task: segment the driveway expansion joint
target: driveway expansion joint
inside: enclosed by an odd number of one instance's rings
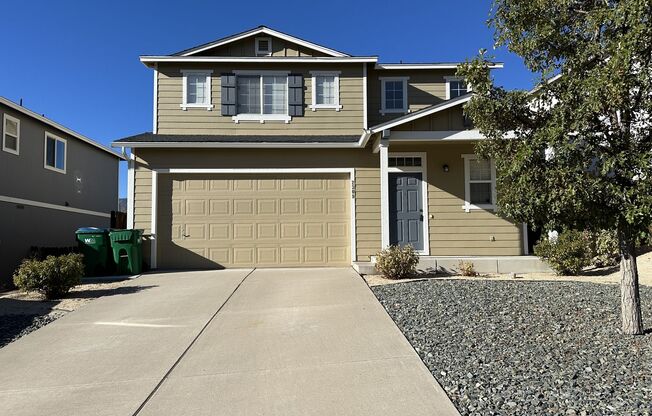
[[[192,340],[186,348],[177,359],[154,388],[136,410],[133,414],[133,416],[137,416],[143,409],[160,388],[174,370],[183,359],[187,353],[201,336],[210,324],[238,290],[244,282],[257,268],[252,268],[242,279],[226,299],[215,312],[207,321],[198,333]]]

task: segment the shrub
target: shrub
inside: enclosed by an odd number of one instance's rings
[[[460,260],[458,264],[459,273],[463,276],[472,277],[477,276],[478,274],[475,270],[473,262],[468,262],[461,260]]]
[[[395,245],[387,248],[381,251],[377,254],[377,259],[376,268],[383,276],[389,279],[400,279],[405,278],[415,273],[419,259],[418,255],[412,246],[408,245],[401,247]]]
[[[25,259],[13,275],[14,284],[20,289],[26,291],[36,291],[45,295],[46,299],[51,299],[60,297],[64,295],[74,286],[80,284],[84,272],[83,257],[81,254],[68,254],[57,257],[53,256],[48,256],[44,260],[30,259]]]
[[[548,262],[552,269],[559,275],[579,275],[583,268],[591,265],[591,251],[586,237],[584,233],[573,230],[569,230],[558,234],[557,238],[551,241],[544,236],[534,247],[534,254]]]
[[[608,267],[617,265],[619,262],[619,245],[617,236],[615,232],[606,230],[590,233],[591,245],[591,263],[598,267]]]

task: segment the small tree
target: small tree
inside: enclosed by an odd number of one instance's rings
[[[626,334],[643,334],[635,248],[637,236],[647,231],[652,221],[652,3],[648,0],[569,0],[545,1],[494,0],[489,22],[495,29],[496,46],[504,46],[522,57],[527,68],[541,76],[536,91],[508,91],[493,85],[484,52],[459,70],[477,93],[465,109],[487,140],[479,144],[477,151],[484,156],[494,158],[497,167],[498,203],[501,214],[518,221],[526,221],[548,229],[564,229],[614,230],[618,236],[620,254],[622,331]]]

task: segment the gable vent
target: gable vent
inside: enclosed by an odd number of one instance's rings
[[[271,56],[272,52],[272,42],[271,38],[267,37],[259,37],[255,39],[255,48],[256,56]]]

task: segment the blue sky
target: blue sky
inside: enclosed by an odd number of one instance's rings
[[[106,145],[115,139],[152,130],[152,73],[137,60],[141,54],[167,54],[251,28],[262,24],[354,55],[379,55],[381,62],[400,62],[462,61],[477,54],[479,48],[488,48],[499,61],[505,62],[505,68],[495,72],[496,82],[508,88],[530,88],[535,77],[524,68],[521,59],[505,50],[492,50],[493,33],[485,24],[491,4],[491,0],[439,0],[402,2],[382,0],[333,0],[325,2],[285,1],[206,1],[186,0],[182,2],[142,0],[85,1],[79,0],[23,1],[3,4],[0,37],[3,41],[3,59],[0,65],[0,95],[15,101],[22,98],[25,106]],[[126,195],[125,167],[121,171],[120,196]]]

